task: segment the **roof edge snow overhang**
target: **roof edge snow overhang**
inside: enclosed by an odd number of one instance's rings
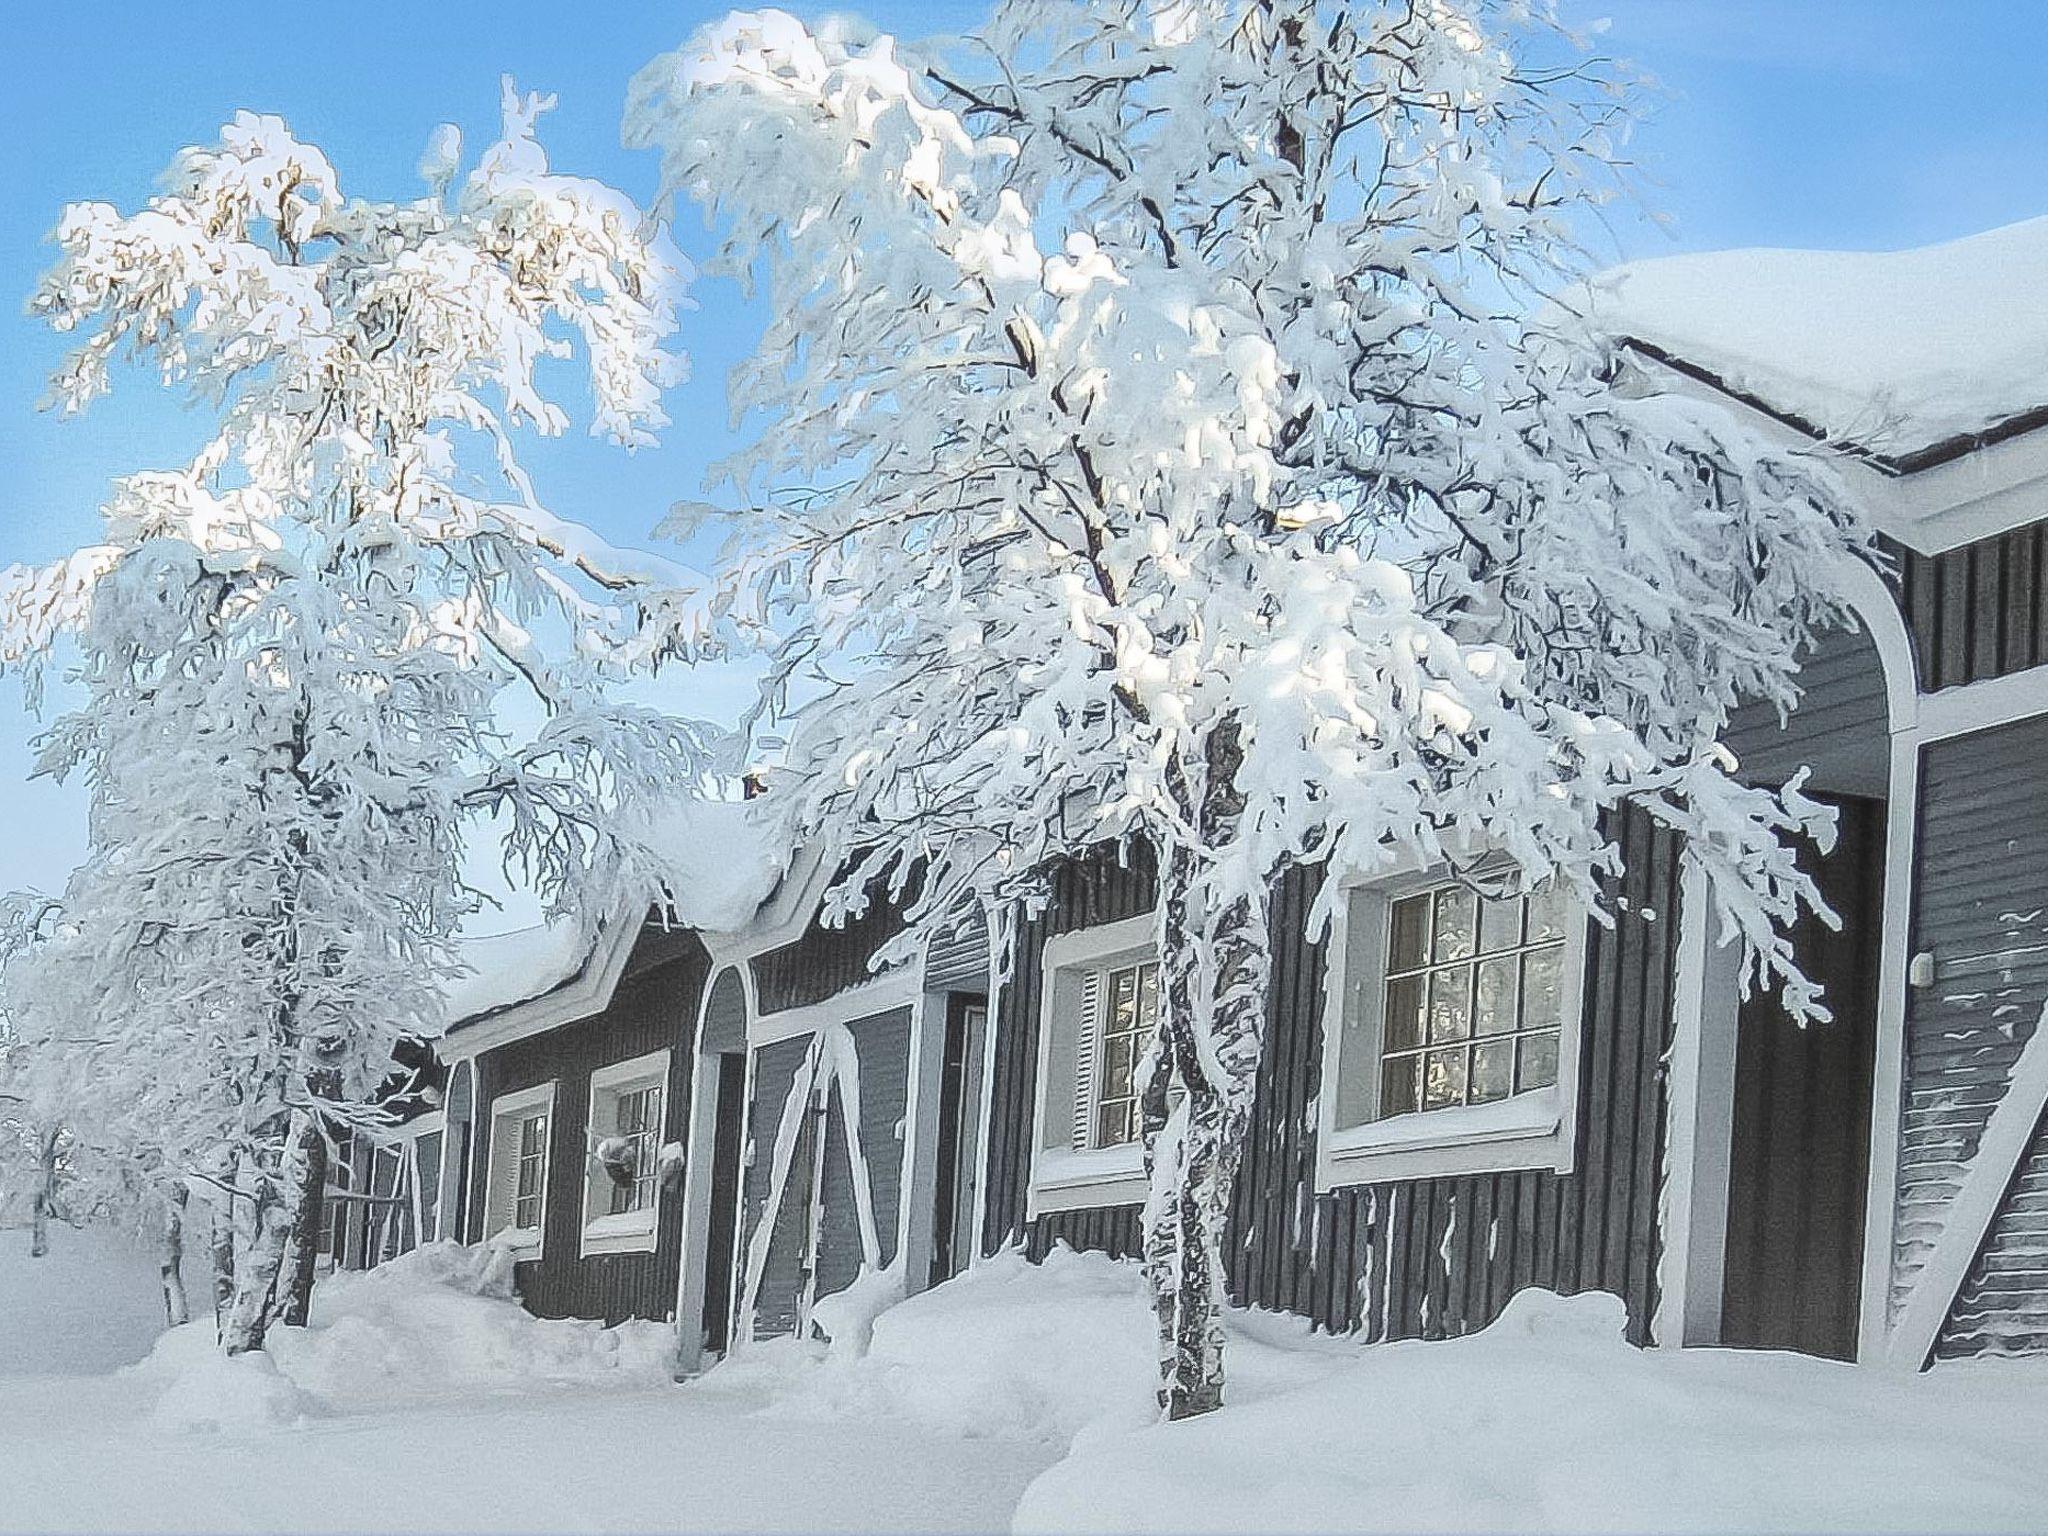
[[[1618,347],[1733,405],[1778,436],[1829,451],[1876,527],[1918,553],[1929,556],[2035,522],[2042,516],[2039,489],[2048,476],[2048,405],[2032,408],[1970,433],[1953,436],[1903,454],[1886,455],[1855,443],[1829,439],[1814,423],[1727,382],[1713,371],[1653,343],[1622,334]]]
[[[594,939],[579,968],[563,982],[535,996],[453,1022],[433,1044],[437,1057],[451,1064],[591,1016],[607,1006],[643,924],[630,920],[639,903],[624,904],[599,921]]]
[[[433,1044],[436,1055],[449,1065],[594,1016],[607,1008],[644,927],[659,901],[625,902],[599,922],[591,947],[576,972],[546,992],[453,1022]],[[807,845],[791,862],[791,867],[745,926],[727,931],[695,930],[717,969],[799,938],[819,905],[830,872],[816,847]]]

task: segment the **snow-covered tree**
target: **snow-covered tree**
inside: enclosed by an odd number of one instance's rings
[[[47,935],[8,967],[6,1009],[34,1052],[62,1057],[74,1082],[133,1116],[171,1174],[226,1192],[234,1213],[233,1294],[222,1336],[230,1352],[260,1346],[269,1321],[302,1313],[326,1138],[345,1126],[376,1131],[395,1044],[438,1031],[457,927],[482,899],[463,879],[466,846],[501,836],[506,864],[555,910],[590,919],[661,876],[631,807],[685,792],[717,744],[708,727],[610,701],[609,682],[649,661],[648,614],[688,599],[680,570],[615,548],[546,511],[517,459],[517,429],[561,432],[569,415],[549,394],[549,360],[580,357],[595,432],[631,448],[662,426],[682,263],[655,226],[618,191],[551,170],[533,129],[550,101],[505,86],[503,136],[458,180],[460,138],[441,128],[420,165],[429,194],[409,202],[346,198],[328,161],[274,118],[239,113],[214,143],[181,151],[149,205],[129,215],[97,202],[67,208],[32,310],[81,339],[52,383],[55,404],[76,412],[107,390],[113,363],[136,360],[213,414],[218,430],[186,467],[128,476],[104,507],[104,540],[48,568],[9,571],[1,595],[9,660],[36,675],[59,641],[75,642],[85,699],[44,737],[39,770],[86,776],[91,842]],[[544,723],[517,734],[506,723],[537,702]]]
[[[1087,844],[1141,838],[1157,852],[1162,1008],[1141,1077],[1148,1170],[1145,1257],[1159,1307],[1162,1405],[1178,1417],[1222,1401],[1219,1244],[1264,1042],[1271,883],[1292,864],[1346,874],[1506,859],[1516,883],[1559,882],[1591,904],[1617,861],[1609,813],[1634,796],[1684,835],[1728,922],[1800,1017],[1821,1009],[1777,930],[1815,896],[1781,836],[1825,821],[1813,803],[1737,785],[1713,742],[1738,695],[1788,701],[1796,649],[1841,610],[1830,575],[1865,542],[1822,469],[1770,451],[1708,408],[1617,392],[1610,358],[1563,306],[1582,268],[1573,228],[1620,183],[1627,97],[1529,0],[1009,0],[966,42],[911,47],[844,20],[807,28],[780,12],[734,15],[641,72],[628,105],[628,141],[660,150],[666,197],[699,199],[721,232],[720,269],[768,284],[766,335],[734,381],[734,407],[759,430],[726,470],[743,508],[719,607],[732,628],[776,634],[763,717],[785,717],[804,821],[849,851],[839,909],[890,883],[913,900],[910,945],[973,897],[1002,910],[1040,895],[1047,863]]]

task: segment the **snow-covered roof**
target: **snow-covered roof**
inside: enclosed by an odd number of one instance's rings
[[[664,862],[674,916],[681,924],[702,931],[731,931],[745,926],[772,893],[791,862],[792,845],[780,818],[761,800],[721,801],[682,799],[662,808],[643,832],[649,846]]]
[[[713,801],[686,799],[662,808],[639,833],[662,864],[674,922],[697,931],[728,932],[743,928],[775,890],[789,866],[792,850],[780,819],[758,801]],[[463,959],[468,971],[444,984],[451,1027],[459,1027],[551,993],[579,977],[591,959],[594,942],[577,923],[561,920],[464,940]]]
[[[1602,332],[1644,345],[1706,376],[1715,384],[1823,436],[1895,462],[1929,458],[1994,429],[2032,426],[2024,419],[2048,406],[2048,216],[1939,245],[1892,253],[1747,249],[1646,260],[1620,266],[1594,280],[1589,315]]]

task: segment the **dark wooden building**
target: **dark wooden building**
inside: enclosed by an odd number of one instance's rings
[[[1809,974],[1825,982],[1834,1021],[1800,1030],[1766,997],[1749,997],[1682,843],[1638,806],[1613,815],[1621,866],[1600,919],[1553,894],[1421,868],[1367,881],[1298,868],[1273,890],[1274,966],[1254,1118],[1232,1202],[1226,1252],[1231,1297],[1375,1339],[1450,1337],[1486,1326],[1520,1288],[1613,1292],[1640,1344],[1716,1343],[1906,1363],[2048,1347],[2048,636],[2048,431],[2018,414],[1960,438],[1847,446],[1839,471],[1881,535],[1884,568],[1845,567],[1840,592],[1856,619],[1804,657],[1797,710],[1741,709],[1724,735],[1745,776],[1776,785],[1795,775],[1838,812],[1835,838],[1800,852],[1840,923],[1807,922],[1791,938]],[[461,1021],[442,1046],[451,1069],[426,1230],[512,1247],[526,1304],[550,1315],[676,1318],[682,1367],[749,1337],[833,1331],[849,1287],[909,1293],[1011,1243],[1135,1253],[1144,1180],[1131,1074],[1158,1006],[1152,872],[1143,849],[1099,850],[1053,871],[1051,902],[1026,920],[1009,974],[996,977],[978,921],[888,969],[872,963],[898,927],[886,902],[840,929],[817,921],[824,866],[798,856],[752,914],[718,931],[622,920],[560,966]],[[1682,334],[1621,334],[1638,386],[1708,401],[1796,444],[1822,420],[1746,376],[1740,389],[1695,358],[1729,350]],[[1319,898],[1335,913],[1324,934],[1310,928]]]

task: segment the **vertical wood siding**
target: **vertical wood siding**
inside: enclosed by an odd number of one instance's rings
[[[1887,547],[1896,564],[1900,602],[1913,637],[1921,690],[1931,692],[2048,663],[2048,523],[2038,523],[1928,557],[1889,543]]]
[[[503,1094],[550,1081],[556,1083],[550,1140],[542,1257],[515,1266],[520,1295],[527,1308],[539,1316],[594,1318],[613,1324],[632,1318],[663,1320],[672,1316],[676,1300],[682,1211],[679,1187],[662,1190],[653,1252],[579,1256],[589,1152],[589,1081],[593,1070],[657,1050],[672,1052],[663,1109],[662,1142],[683,1142],[690,1094],[691,1036],[708,970],[708,958],[693,934],[645,929],[608,1007],[602,1013],[484,1053],[477,1060],[478,1089],[475,1127],[480,1159],[490,1154],[490,1102]],[[482,1232],[488,1177],[472,1180],[469,1231]]]
[[[1253,1124],[1234,1194],[1226,1250],[1229,1291],[1240,1302],[1294,1311],[1331,1330],[1361,1329],[1372,1339],[1453,1336],[1485,1326],[1521,1286],[1610,1291],[1626,1300],[1630,1337],[1643,1342],[1655,1307],[1658,1190],[1664,1137],[1664,1057],[1669,1045],[1678,891],[1677,840],[1632,808],[1617,825],[1626,867],[1617,894],[1628,902],[1612,931],[1595,925],[1589,935],[1575,1171],[1516,1171],[1349,1187],[1318,1196],[1314,1189],[1314,1119],[1321,1074],[1323,950],[1306,939],[1306,919],[1320,880],[1315,871],[1295,871],[1280,883],[1273,906],[1275,966]],[[1057,1241],[1129,1255],[1139,1246],[1137,1209],[1124,1207],[1025,1218],[1038,1039],[1039,961],[1047,937],[1147,911],[1152,898],[1149,860],[1126,869],[1100,854],[1060,872],[1046,912],[1023,926],[1015,969],[995,1007],[996,1053],[992,1090],[985,1251],[1021,1237],[1035,1256]]]
[[[815,1271],[815,1297],[834,1295],[860,1277],[864,1257],[847,1126],[837,1085],[829,1091],[823,1116],[806,1111],[794,1146],[781,1203],[769,1213],[777,1137],[790,1093],[816,1037],[808,1034],[762,1046],[755,1055],[754,1092],[749,1111],[749,1160],[746,1172],[742,1245],[751,1244],[765,1219],[772,1222],[765,1262],[755,1296],[755,1338],[773,1337],[795,1329],[807,1273]],[[884,1268],[895,1258],[905,1176],[902,1138],[909,1084],[910,1009],[899,1008],[850,1024],[859,1065],[859,1131],[871,1205]],[[817,1213],[817,1252],[806,1253],[814,1206]],[[819,1135],[824,1136],[822,1167],[817,1158]]]
[[[870,958],[881,946],[901,932],[903,924],[900,908],[877,897],[862,915],[838,927],[824,927],[815,916],[802,937],[752,960],[759,1009],[764,1014],[819,1002],[871,978]]]
[[[2048,717],[1929,745],[1923,757],[1912,949],[1934,955],[1934,984],[1908,991],[1904,1094],[1893,1262],[1892,1312],[1898,1315],[1945,1225],[1947,1213],[2020,1053],[2048,1003],[2048,814]],[[1953,1356],[1998,1347],[2003,1317],[2048,1315],[2048,1249],[2033,1219],[2048,1172],[2037,1144],[1997,1222],[1935,1352]]]
[[[785,1191],[775,1212],[761,1273],[754,1287],[755,1337],[773,1337],[793,1331],[798,1316],[813,1154],[814,1116],[807,1113],[800,1123],[790,1160]],[[754,1054],[752,1099],[749,1107],[744,1179],[744,1206],[740,1237],[742,1289],[751,1266],[749,1254],[763,1219],[771,1219],[768,1209],[779,1129],[784,1108],[813,1040],[807,1035],[761,1046]]]

